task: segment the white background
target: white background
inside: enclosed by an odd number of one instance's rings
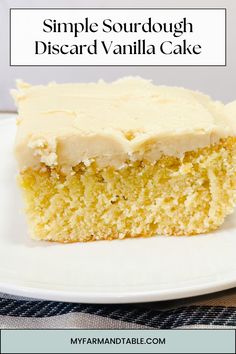
[[[228,102],[236,99],[236,0],[115,0],[111,1],[107,0],[11,0],[0,0],[0,111],[15,111],[16,107],[9,93],[10,89],[15,87],[15,80],[20,78],[27,82],[34,84],[45,84],[51,81],[64,82],[87,82],[96,81],[101,78],[107,81],[111,81],[123,76],[130,75],[138,75],[148,79],[152,79],[156,84],[182,86],[187,88],[204,92],[216,99]],[[143,66],[129,67],[125,66],[119,67],[113,67],[109,66],[101,67],[63,67],[59,66],[43,67],[10,67],[9,62],[9,8],[13,7],[69,7],[147,7],[227,7],[227,66],[223,67],[210,66],[192,67],[183,66],[177,67],[166,66],[158,67]],[[25,39],[21,37],[20,42],[22,43]]]
[[[73,9],[19,10],[12,9],[11,14],[11,65],[225,65],[225,14],[224,10],[181,9],[177,10],[173,9],[118,9],[91,10]],[[112,31],[108,33],[103,32],[103,19],[111,19],[113,24],[118,23],[146,23],[150,17],[153,23],[177,23],[185,19],[192,24],[193,32],[189,32],[189,25],[187,25],[187,32],[178,37],[174,37],[172,33],[167,33],[163,31],[159,33],[152,32],[146,33],[141,30],[135,33],[127,33],[123,31],[119,33]],[[35,41],[63,45],[84,44],[91,44],[97,39],[97,54],[91,55],[85,50],[83,54],[74,55],[68,54],[35,54]],[[43,32],[43,23],[45,19],[55,20],[59,23],[84,23],[87,16],[89,23],[98,23],[98,29],[96,33],[82,31],[75,39],[73,33],[68,32],[52,33]],[[144,54],[140,55],[124,54],[117,55],[112,52],[106,54],[100,41],[122,45],[128,45],[139,40],[145,40],[147,45],[151,44],[155,45],[157,53],[153,55]],[[172,46],[182,44],[184,39],[188,45],[201,45],[201,54],[175,54],[165,55],[158,49],[163,41],[172,41]]]

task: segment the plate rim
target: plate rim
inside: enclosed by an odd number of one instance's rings
[[[102,304],[114,304],[137,303],[164,301],[181,299],[204,295],[230,289],[236,287],[236,275],[224,281],[212,281],[205,284],[198,284],[190,286],[184,286],[176,289],[144,291],[126,292],[122,293],[104,292],[84,292],[60,290],[43,289],[39,288],[0,282],[0,291],[11,295],[41,300],[68,302],[79,303]]]

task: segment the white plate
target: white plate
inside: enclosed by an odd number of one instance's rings
[[[94,303],[116,303],[164,300],[203,294],[236,286],[236,262],[235,258],[236,242],[236,219],[235,214],[228,218],[220,230],[211,234],[194,237],[155,237],[147,239],[130,239],[118,241],[104,241],[78,244],[59,244],[33,241],[28,238],[21,197],[15,182],[16,168],[12,152],[15,130],[15,119],[0,121],[0,271],[0,291],[17,295],[54,300]]]

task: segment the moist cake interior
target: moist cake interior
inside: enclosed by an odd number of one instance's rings
[[[68,174],[63,173],[59,168],[52,168],[28,169],[20,174],[20,182],[24,192],[29,220],[33,237],[46,240],[65,242],[111,239],[130,237],[159,235],[191,235],[208,232],[215,229],[221,225],[226,215],[232,213],[236,198],[236,138],[228,138],[213,146],[186,153],[182,159],[164,156],[155,162],[139,161],[127,161],[124,168],[117,170],[113,167],[99,168],[94,161],[90,166],[86,166],[82,163],[74,167],[72,171]]]

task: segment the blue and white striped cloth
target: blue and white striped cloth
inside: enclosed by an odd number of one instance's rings
[[[220,293],[187,299],[171,301],[137,304],[125,304],[103,305],[72,303],[49,301],[44,301],[33,299],[21,298],[5,294],[0,294],[0,328],[48,328],[109,329],[162,329],[185,328],[236,328],[236,289],[231,289]]]

